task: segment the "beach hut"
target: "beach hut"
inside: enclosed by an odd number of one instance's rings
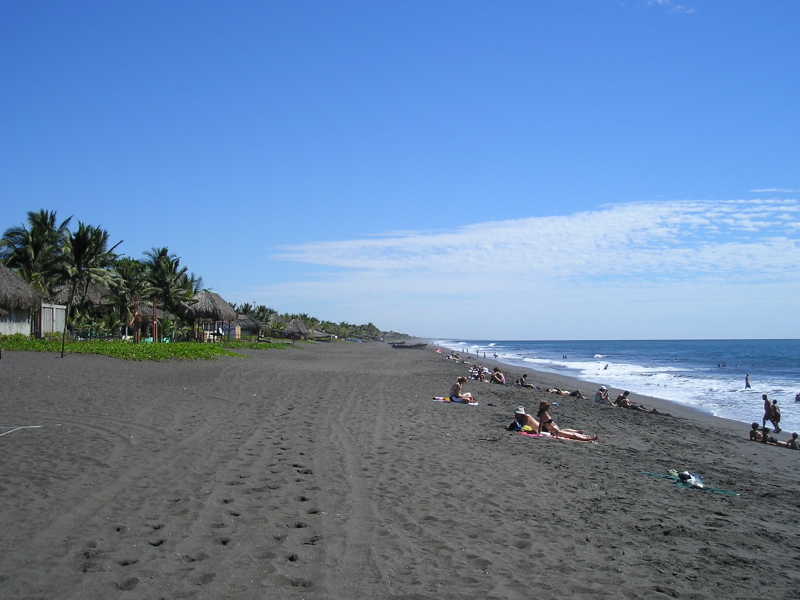
[[[311,331],[303,322],[296,318],[290,321],[286,326],[284,330],[285,335],[293,339],[308,339]]]
[[[229,322],[223,330],[226,335],[239,339],[243,336],[257,336],[261,333],[262,326],[255,318],[248,314],[237,314],[236,319]]]
[[[94,307],[109,306],[113,304],[110,290],[104,285],[97,283],[90,283],[87,288],[82,285],[78,285],[72,303],[72,308],[80,308],[88,304]],[[66,305],[69,300],[71,289],[71,284],[65,283],[54,286],[52,294],[50,294],[50,300],[56,304]]]
[[[11,270],[0,264],[0,334],[9,335],[19,333],[25,335],[31,335],[35,312],[39,310],[43,296]]]
[[[199,330],[200,336],[204,340],[211,337],[222,336],[224,324],[236,320],[237,316],[234,308],[218,294],[214,292],[203,290],[196,295],[188,305],[185,310],[184,316],[195,322],[195,330]]]

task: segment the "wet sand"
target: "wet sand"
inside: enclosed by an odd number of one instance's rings
[[[0,362],[0,532],[0,597],[17,599],[114,598],[346,599],[577,598],[800,598],[800,452],[748,442],[746,426],[652,399],[669,417],[593,404],[594,386],[528,370],[530,382],[582,390],[587,401],[514,387],[468,382],[479,407],[434,402],[466,368],[431,350],[394,350],[386,344],[333,343],[247,353],[247,358],[149,363],[90,356],[3,352]],[[559,402],[550,412],[559,426],[585,429],[600,436],[598,444],[526,437],[504,430],[520,403],[534,413],[541,398]],[[671,468],[701,473],[707,485],[741,493],[736,497],[678,487],[668,480],[642,475],[642,471],[664,474]]]

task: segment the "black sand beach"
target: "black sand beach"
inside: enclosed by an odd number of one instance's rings
[[[434,402],[467,367],[427,350],[395,350],[384,344],[314,344],[211,361],[131,362],[91,356],[4,352],[0,361],[0,435],[0,491],[0,597],[19,599],[153,598],[308,599],[380,598],[404,600],[479,598],[756,598],[800,598],[800,485],[797,474],[800,452],[748,442],[747,426],[650,399],[670,416],[641,413],[521,388],[469,382],[466,387],[481,403],[476,407]],[[599,444],[526,437],[505,430],[519,404],[534,414],[540,399],[559,402],[550,413],[561,427],[582,428],[599,436]],[[740,493],[734,496],[684,488],[641,472],[664,474],[671,468],[702,474],[708,486]],[[529,371],[531,383],[580,390],[589,398],[595,387]]]

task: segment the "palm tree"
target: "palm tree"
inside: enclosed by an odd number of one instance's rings
[[[169,311],[174,313],[179,305],[186,299],[191,297],[195,281],[186,275],[187,267],[180,267],[180,259],[175,255],[169,253],[168,248],[153,248],[145,253],[146,258],[144,262],[146,266],[145,278],[164,308]]]
[[[154,292],[145,278],[146,265],[139,260],[128,258],[117,260],[112,269],[118,274],[111,286],[111,295],[114,301],[115,310],[121,322],[129,328],[133,325],[135,317],[133,309],[137,298],[146,297]]]
[[[47,211],[43,209],[37,212],[29,211],[27,215],[28,227],[22,225],[6,229],[0,242],[0,261],[10,268],[15,269],[24,280],[43,293],[49,293],[62,267],[60,263],[64,241],[69,233],[68,228],[72,216],[57,225],[56,211]]]
[[[67,305],[67,315],[62,336],[62,346],[61,355],[63,359],[67,325],[70,310],[79,285],[83,285],[85,290],[92,282],[102,282],[109,285],[115,274],[107,268],[117,259],[114,251],[121,241],[109,249],[108,244],[109,235],[104,229],[88,226],[79,221],[77,231],[68,234],[64,237],[63,254],[63,275],[70,285],[70,293]]]

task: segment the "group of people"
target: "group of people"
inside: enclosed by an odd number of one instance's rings
[[[630,409],[653,413],[658,413],[657,409],[648,409],[643,405],[634,403],[629,399],[630,391],[625,391],[618,395],[616,399],[612,402],[609,395],[608,388],[605,386],[601,386],[596,393],[594,400],[597,403],[610,406],[617,406]]]
[[[750,440],[770,445],[782,446],[791,449],[800,450],[800,441],[797,432],[793,433],[789,441],[780,441],[770,435],[771,429],[764,426],[760,429],[758,422],[753,422],[749,434]]]
[[[548,433],[554,437],[558,437],[580,441],[596,441],[598,437],[585,434],[584,430],[564,429],[558,427],[548,412],[551,407],[551,403],[547,401],[541,401],[539,406],[538,415],[538,419],[527,413],[523,406],[518,406],[515,412],[514,421],[506,428],[511,431],[521,431],[534,434]]]

